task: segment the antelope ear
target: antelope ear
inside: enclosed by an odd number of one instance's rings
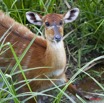
[[[42,25],[42,16],[41,16],[36,13],[32,12],[28,11],[30,12],[26,12],[26,17],[29,22],[36,25],[40,25],[38,26]]]
[[[78,8],[74,8],[70,10],[65,14],[63,19],[65,23],[69,23],[74,21],[74,19],[75,21],[79,14],[79,9]]]

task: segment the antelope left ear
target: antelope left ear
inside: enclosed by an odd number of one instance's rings
[[[74,19],[75,21],[79,14],[79,9],[78,8],[74,8],[70,10],[64,15],[63,21],[64,19],[64,23],[69,23],[74,21]]]

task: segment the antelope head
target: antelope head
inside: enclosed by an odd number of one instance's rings
[[[45,26],[45,36],[48,41],[53,42],[57,42],[57,43],[61,41],[63,36],[63,25],[64,23],[68,23],[73,22],[77,18],[79,13],[79,9],[78,8],[74,8],[70,10],[65,14],[58,14],[54,13],[52,14],[48,14],[44,16],[38,15],[37,13],[31,12],[26,12],[26,17],[29,22],[33,24],[41,26],[41,25]]]

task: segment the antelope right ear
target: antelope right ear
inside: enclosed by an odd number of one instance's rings
[[[69,23],[74,21],[74,19],[75,21],[79,14],[79,9],[78,8],[74,8],[70,10],[65,14],[63,19],[65,23]]]
[[[32,12],[28,11],[30,12],[26,12],[26,17],[29,22],[33,24],[41,26],[42,24],[42,16],[41,16],[36,13]]]

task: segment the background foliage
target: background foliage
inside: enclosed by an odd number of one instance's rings
[[[68,63],[68,67],[72,69],[73,71],[76,70],[75,68],[79,68],[78,69],[85,65],[86,63],[95,58],[99,56],[104,54],[104,0],[67,0],[67,3],[71,4],[71,8],[76,7],[78,7],[80,10],[80,14],[77,20],[74,22],[70,24],[65,25],[65,36],[66,36],[65,40],[65,44],[67,52]],[[30,25],[27,25],[28,23],[26,19],[25,14],[28,11],[33,11],[38,13],[42,15],[44,15],[48,13],[54,13],[52,12],[59,13],[66,13],[69,8],[67,6],[65,2],[66,0],[0,0],[0,8],[17,21],[29,27],[31,30],[36,32],[36,30],[34,30],[35,26],[28,24]],[[12,84],[12,87],[11,84],[7,84],[11,86],[9,88],[8,86],[10,92],[13,93],[13,96],[16,96],[15,90]],[[0,96],[1,98],[5,97],[9,97],[6,95],[9,93],[4,93],[2,96],[2,92],[0,92]],[[8,78],[7,80],[1,71],[3,79],[3,80],[1,79],[2,82],[4,80],[8,83]],[[18,99],[14,99],[15,103],[18,103]],[[3,85],[3,89],[4,88],[7,86]],[[13,82],[12,79],[11,82]]]

